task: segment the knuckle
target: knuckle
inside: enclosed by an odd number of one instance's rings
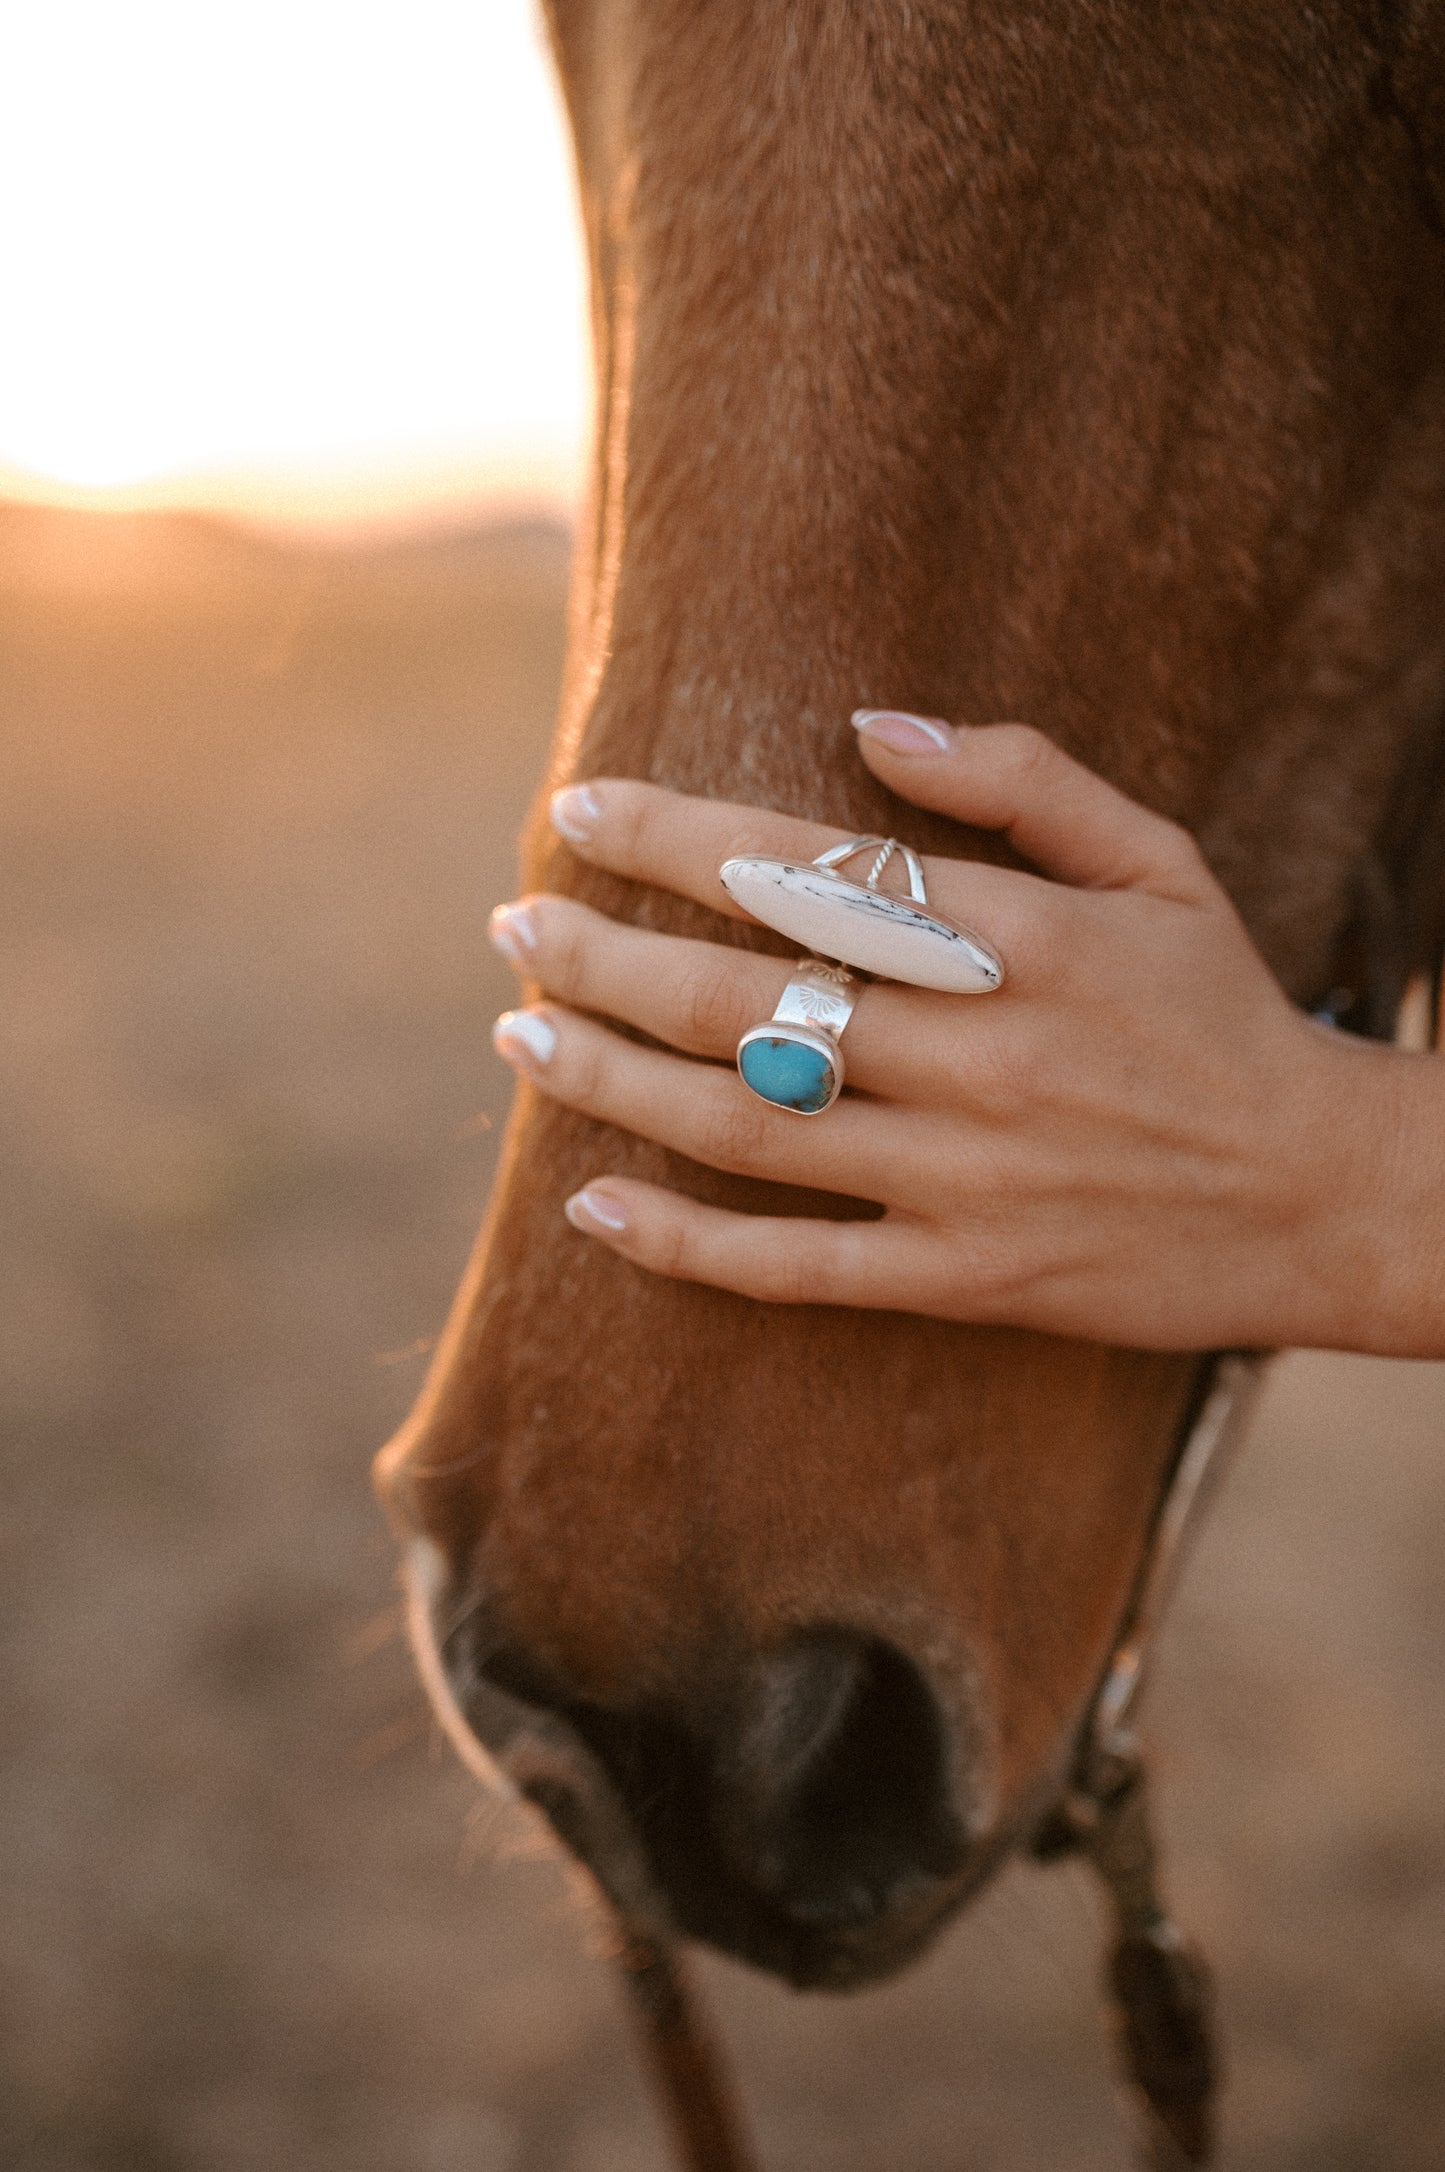
[[[694,1279],[698,1267],[697,1250],[693,1233],[686,1219],[681,1214],[672,1214],[655,1230],[650,1248],[652,1256],[651,1263],[665,1277]]]
[[[992,1233],[976,1242],[971,1259],[971,1282],[978,1304],[996,1317],[1017,1320],[1028,1315],[1042,1282],[1037,1261],[1024,1255],[1016,1236],[1009,1239]]]
[[[1025,1255],[1029,1248],[1019,1226],[1020,1203],[1016,1191],[990,1162],[990,1156],[973,1156],[967,1184],[953,1202],[947,1218],[933,1232],[923,1266],[925,1285],[945,1288],[958,1315],[984,1321],[1007,1317],[1012,1306],[1034,1284],[1033,1266]]]
[[[1059,751],[1046,736],[1034,726],[1022,723],[1009,723],[999,726],[1002,750],[1008,767],[1016,777],[1026,780],[1036,776],[1055,762]]]
[[[606,1046],[589,1035],[576,1035],[573,1040],[568,1067],[569,1081],[569,1098],[578,1106],[589,1111],[595,1110],[605,1101],[607,1084]]]
[[[631,782],[627,788],[631,809],[631,856],[640,867],[651,868],[667,860],[670,842],[678,824],[679,812],[674,794],[662,787],[646,782]]]
[[[773,1114],[737,1081],[731,1081],[728,1091],[720,1093],[701,1126],[700,1147],[703,1159],[720,1169],[750,1173],[770,1158],[767,1144],[772,1134]]]
[[[797,1244],[781,1243],[774,1247],[758,1265],[754,1294],[770,1302],[791,1305],[808,1301],[821,1302],[826,1300],[822,1285],[824,1279],[816,1265],[809,1267]]]
[[[610,785],[607,798],[607,812],[614,829],[617,859],[630,867],[645,856],[651,828],[651,814],[648,788],[636,782],[624,780]]]
[[[950,1261],[950,1286],[955,1300],[972,1316],[982,1321],[992,1320],[1008,1313],[1010,1295],[1015,1291],[1019,1279],[1016,1268],[997,1243],[975,1237],[970,1243],[954,1245]]]
[[[678,988],[678,1010],[679,1022],[692,1046],[708,1052],[721,1045],[730,1045],[740,1030],[738,1023],[739,1004],[729,981],[726,965],[720,959],[717,963],[701,964],[687,968]]]
[[[1028,1082],[1028,1052],[1014,1035],[998,1033],[991,1036],[980,1036],[970,1054],[969,1077],[969,1099],[974,1108],[991,1117],[1006,1116],[1017,1111],[1021,1090]]]

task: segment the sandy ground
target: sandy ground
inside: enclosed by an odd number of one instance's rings
[[[436,1742],[397,1632],[392,1550],[368,1491],[367,1460],[408,1403],[484,1198],[508,1085],[485,1034],[508,989],[482,938],[485,909],[511,889],[512,837],[542,757],[560,655],[564,546],[546,531],[495,533],[365,555],[288,552],[189,522],[97,522],[0,512],[4,1104],[4,1791],[0,1803],[0,2164],[39,2172],[665,2172],[614,1988],[556,1862],[475,1791]],[[1178,1606],[1151,1704],[1176,1901],[1217,1962],[1228,2043],[1230,2172],[1434,2172],[1445,2160],[1445,1369],[1301,1358],[1285,1363]],[[847,2001],[797,1999],[733,1966],[702,1965],[771,2172],[1124,2172],[1131,2160],[1096,2007],[1096,1906],[1082,1872],[1016,1870],[903,1982]]]

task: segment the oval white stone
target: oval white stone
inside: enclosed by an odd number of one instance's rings
[[[736,903],[760,922],[814,952],[886,978],[943,992],[980,993],[998,989],[1004,976],[1001,961],[979,937],[903,897],[862,886],[830,870],[764,856],[730,858],[719,871],[724,886]]]

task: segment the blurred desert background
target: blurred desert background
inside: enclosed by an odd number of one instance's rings
[[[510,984],[483,937],[488,908],[513,892],[515,833],[542,769],[559,678],[571,506],[584,431],[581,295],[560,124],[526,0],[234,1],[74,0],[0,18],[0,267],[0,1054],[3,1492],[0,1496],[0,2167],[39,2172],[671,2172],[610,1974],[565,1869],[521,1815],[484,1800],[435,1735],[401,1637],[392,1545],[369,1490],[369,1458],[409,1405],[485,1200],[511,1085],[487,1038]],[[1198,1550],[1163,1645],[1149,1708],[1173,1899],[1217,1967],[1227,2061],[1225,2172],[1438,2172],[1445,2130],[1445,1368],[1289,1357]],[[1099,2010],[1099,1911],[1085,1873],[1017,1867],[897,1985],[842,2001],[797,1998],[733,1965],[699,1962],[769,2172],[1125,2172],[1133,2162]]]
[[[560,662],[567,534],[540,520],[345,547],[281,542],[194,515],[112,517],[13,506],[0,515],[5,1213],[3,1218],[5,1779],[0,1837],[1,2163],[45,2172],[665,2172],[615,1988],[559,1865],[458,1770],[431,1727],[399,1633],[391,1546],[368,1486],[368,1457],[406,1408],[483,1205],[510,1085],[486,1038],[509,984],[483,939],[486,910],[513,889],[514,835],[542,763]],[[1151,1704],[1174,1895],[1217,1965],[1229,2049],[1226,2167],[1249,2172],[1435,2172],[1445,2134],[1445,1368],[1290,1358],[1198,1553],[1168,1636]],[[901,1983],[845,2001],[796,1998],[734,1966],[703,1964],[771,2172],[1122,2172],[1130,2160],[1098,2012],[1096,1905],[1082,1872],[1018,1868]]]

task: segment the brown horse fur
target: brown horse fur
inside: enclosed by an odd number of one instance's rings
[[[1328,988],[1369,856],[1403,821],[1395,781],[1430,771],[1445,691],[1445,6],[1230,0],[1173,10],[1126,0],[551,0],[551,27],[575,132],[594,287],[600,421],[591,513],[579,551],[566,688],[552,780],[621,773],[963,853],[993,848],[894,801],[861,768],[846,720],[859,704],[1034,722],[1131,793],[1194,829],[1286,988],[1307,1002]],[[610,1793],[619,1853],[562,1802],[558,1820],[612,1885],[638,1874],[668,1920],[803,1982],[850,1984],[902,1963],[1051,1806],[1138,1569],[1198,1361],[899,1316],[764,1305],[647,1276],[565,1226],[562,1200],[591,1175],[626,1170],[748,1209],[780,1201],[521,1092],[490,1220],[418,1408],[382,1463],[397,1519],[429,1543],[441,1657],[462,1715],[485,1736],[492,1696],[577,1750],[578,1787]],[[651,926],[750,941],[733,923],[586,870],[537,816],[524,877]]]

